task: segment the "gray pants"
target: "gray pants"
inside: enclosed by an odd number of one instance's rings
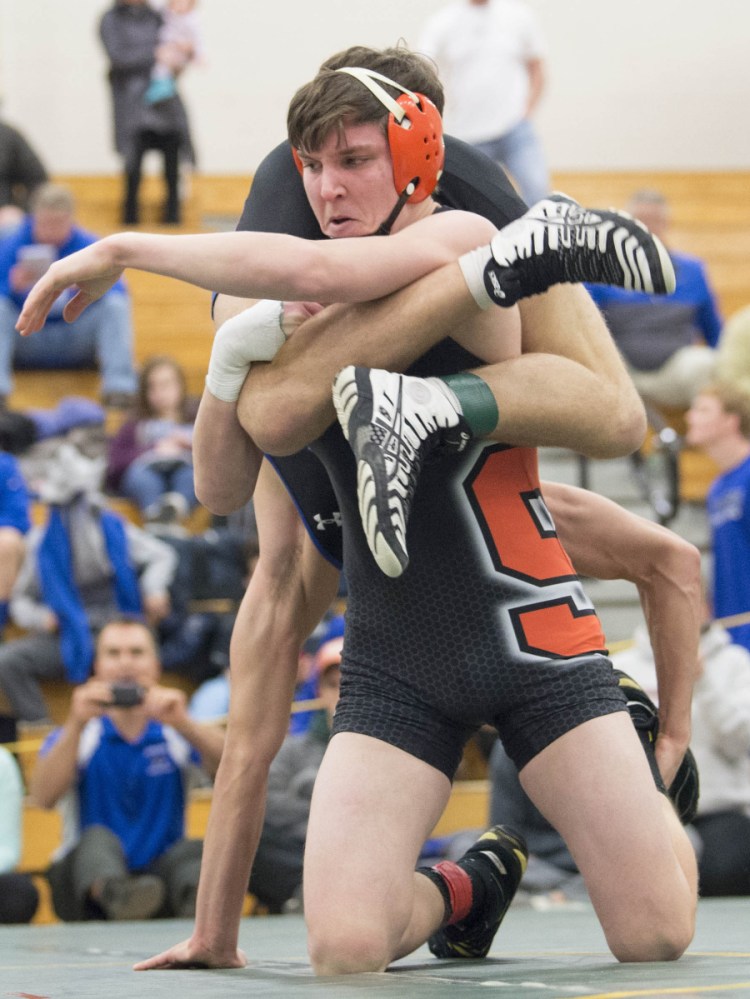
[[[66,675],[60,649],[60,643],[57,635],[38,633],[0,644],[0,688],[7,698],[17,719],[27,721],[45,721],[48,717],[48,710],[40,685],[40,680],[65,679]]]
[[[47,874],[51,889],[54,909],[59,918],[65,921],[78,921],[103,918],[103,913],[89,897],[90,888],[96,881],[125,876],[130,873],[157,875],[163,880],[165,887],[165,903],[157,918],[177,915],[188,897],[193,897],[198,885],[202,852],[202,840],[181,839],[145,868],[136,872],[129,871],[119,838],[104,826],[92,826],[84,830],[77,845],[60,860],[52,864]]]
[[[20,368],[35,369],[70,369],[77,370],[97,366],[101,372],[103,393],[134,392],[137,388],[137,376],[133,361],[130,303],[127,296],[113,291],[90,306],[80,318],[69,324],[56,317],[47,323],[44,337],[21,337],[14,328],[20,311],[13,301],[0,296],[0,395],[9,395],[13,386],[12,370]]]

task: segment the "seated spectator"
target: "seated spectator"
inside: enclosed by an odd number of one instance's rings
[[[178,555],[178,567],[171,589],[173,610],[158,628],[163,668],[188,676],[195,683],[201,683],[223,673],[229,665],[229,644],[237,611],[258,558],[258,546],[255,540],[244,542],[226,527],[210,528],[203,534],[168,540]],[[218,713],[225,714],[226,708]]]
[[[0,451],[0,636],[7,622],[10,596],[23,560],[24,550],[24,535],[28,532],[30,524],[29,517],[30,502],[28,491],[21,470],[15,457],[8,453]]]
[[[716,379],[727,384],[733,384],[750,394],[750,305],[746,305],[730,316],[723,329],[717,356]]]
[[[191,697],[189,705],[189,712],[192,718],[198,721],[213,722],[224,722],[229,711],[230,685],[230,673],[227,666],[220,674],[207,680],[200,684]]]
[[[188,398],[184,371],[176,361],[168,357],[153,357],[145,363],[140,375],[136,405],[133,417],[125,422],[111,442],[108,471],[108,486],[134,501],[138,506],[147,522],[162,529],[177,526],[198,504],[194,488],[192,452],[193,424],[197,408],[194,400]]]
[[[288,732],[293,735],[303,735],[318,716],[317,710],[296,710],[294,706],[317,698],[318,679],[316,651],[332,639],[343,637],[344,617],[338,615],[323,620],[300,652],[298,668],[298,678],[293,697],[293,708]],[[229,712],[230,694],[230,673],[228,666],[217,676],[203,682],[194,693],[190,702],[190,714],[197,720],[223,720]]]
[[[45,809],[64,802],[63,846],[48,872],[55,912],[63,920],[108,919],[144,919],[156,916],[193,917],[199,876],[202,842],[185,838],[186,780],[190,766],[201,764],[214,774],[223,749],[223,732],[216,727],[193,722],[187,715],[185,693],[159,684],[160,668],[154,636],[142,622],[123,617],[110,621],[99,633],[93,677],[74,691],[67,721],[46,739],[36,765],[31,786],[31,797]]]
[[[33,192],[48,179],[47,171],[39,157],[23,134],[7,122],[0,121],[0,235],[20,224],[29,206],[29,199]]]
[[[750,651],[732,641],[727,631],[711,621],[706,607],[706,620],[700,640],[700,672],[693,694],[691,746],[702,778],[697,815],[692,824],[696,838],[701,896],[750,895]],[[647,690],[656,695],[656,679],[651,647],[645,629],[637,629],[633,647],[613,656],[614,665],[626,670]]]
[[[6,748],[0,746],[0,860],[0,924],[27,923],[31,921],[38,907],[39,895],[31,877],[15,870],[20,860],[23,798],[23,783],[16,760]]]
[[[713,617],[720,618],[750,613],[750,394],[734,384],[716,382],[706,386],[695,398],[687,414],[687,443],[704,451],[718,465],[719,473],[710,486],[706,500],[706,508],[711,534],[711,548],[713,555]],[[732,639],[750,650],[750,620],[727,623]]]
[[[301,896],[303,859],[311,798],[316,776],[328,742],[333,716],[339,695],[340,667],[343,637],[328,640],[319,648],[314,661],[318,697],[324,702],[324,710],[318,712],[308,730],[302,734],[291,734],[287,736],[270,768],[264,825],[250,878],[249,889],[270,912],[279,913],[293,898],[300,906]]]
[[[634,194],[626,207],[631,214],[645,224],[667,247],[676,274],[677,288],[671,295],[659,296],[602,285],[589,287],[594,300],[603,313],[617,345],[628,364],[632,378],[640,394],[655,406],[687,408],[698,390],[712,378],[722,322],[703,261],[670,248],[668,242],[669,209],[665,198],[659,192],[644,190]]]
[[[33,195],[30,214],[0,242],[0,396],[4,398],[12,391],[12,372],[14,368],[46,369],[98,367],[101,371],[103,399],[107,405],[121,406],[131,401],[137,382],[132,353],[132,331],[129,299],[124,283],[120,281],[71,325],[62,320],[62,310],[69,296],[64,292],[55,303],[48,332],[51,336],[43,343],[34,337],[21,337],[16,331],[15,326],[29,290],[54,260],[68,255],[94,242],[97,238],[76,224],[74,199],[67,188],[54,184],[44,184]]]
[[[76,684],[87,680],[92,666],[94,635],[115,612],[144,613],[148,621],[154,625],[170,611],[169,589],[177,561],[173,548],[109,510],[99,492],[103,463],[88,460],[69,444],[58,448],[56,464],[48,466],[39,494],[49,505],[47,522],[29,531],[24,559],[11,597],[10,611],[13,621],[29,634],[0,645],[0,688],[10,703],[14,717],[29,722],[47,722],[47,708],[39,682],[44,679],[66,679]]]
[[[304,734],[318,716],[315,710],[297,709],[300,702],[314,700],[317,696],[319,675],[318,650],[331,640],[341,638],[344,633],[344,618],[341,614],[333,616],[329,614],[322,620],[302,647],[299,654],[297,680],[293,697],[293,712],[291,716],[289,730],[290,734]]]

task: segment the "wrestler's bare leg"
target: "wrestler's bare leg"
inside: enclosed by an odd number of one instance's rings
[[[615,457],[637,449],[645,432],[644,409],[598,310],[581,286],[559,286],[520,303],[523,357],[511,341],[505,360],[482,368],[481,375],[495,396],[501,418],[494,436],[509,444],[567,446],[593,457]],[[281,349],[271,364],[253,366],[238,405],[238,416],[247,433],[268,453],[292,453],[316,438],[335,418],[329,391],[334,375],[347,364],[402,370],[446,336],[455,335],[488,314],[479,311],[467,289],[459,265],[448,265],[378,302],[354,306],[333,306],[303,324]]]
[[[535,757],[520,773],[521,781],[531,799],[564,838],[582,874],[612,952],[620,961],[657,961],[677,959],[689,945],[694,932],[697,901],[697,869],[694,851],[668,798],[657,791],[647,761],[628,713],[619,712],[585,722],[562,736]]]

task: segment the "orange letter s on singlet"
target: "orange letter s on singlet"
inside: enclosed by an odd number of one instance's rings
[[[485,450],[464,486],[496,571],[540,587],[577,580],[575,570],[560,542],[540,492],[535,450],[498,445]],[[605,650],[605,641],[596,612],[589,608],[579,609],[572,598],[563,596],[517,608],[510,613],[520,648],[530,653],[555,658],[567,658]]]

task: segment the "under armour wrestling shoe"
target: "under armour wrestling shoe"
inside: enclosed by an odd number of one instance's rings
[[[644,748],[656,785],[661,792],[667,794],[672,801],[681,822],[685,825],[691,822],[696,815],[699,796],[699,775],[696,761],[692,751],[688,748],[670,788],[666,789],[656,761],[655,748],[659,725],[657,708],[641,686],[623,671],[615,669],[615,673],[620,687],[627,697],[627,705],[634,725]]]
[[[417,378],[375,369],[349,366],[341,370],[333,382],[333,399],[339,421],[356,459],[359,510],[368,545],[378,565],[388,577],[399,577],[408,565],[406,531],[418,478],[425,459],[438,446],[448,442],[454,450],[460,450],[471,438],[459,405],[448,386],[437,378]]]
[[[442,862],[434,867],[419,870],[436,884],[446,900],[447,924],[427,940],[430,951],[438,958],[484,958],[489,951],[496,933],[516,893],[527,864],[528,852],[524,839],[508,827],[497,825],[485,832],[456,863]]]
[[[543,292],[560,283],[599,283],[654,294],[670,294],[676,285],[673,266],[664,245],[639,222],[626,213],[613,210],[587,210],[563,194],[553,194],[532,207],[521,217],[501,230],[489,245],[462,256],[460,263],[471,292],[480,306],[486,308],[491,304],[509,307],[521,299]]]

